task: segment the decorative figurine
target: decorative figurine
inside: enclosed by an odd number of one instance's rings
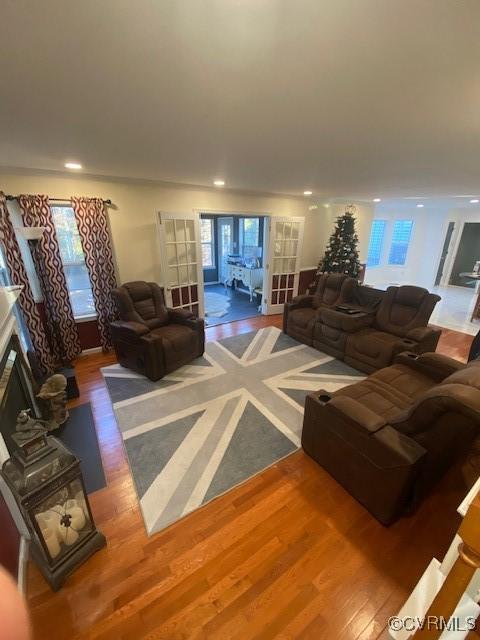
[[[24,409],[18,414],[15,428],[16,432],[16,441],[22,441],[29,440],[37,436],[44,434],[48,431],[45,421],[36,419],[30,416],[30,409]]]
[[[42,413],[46,422],[46,426],[49,431],[56,429],[64,423],[69,417],[68,411],[66,407],[67,395],[66,393],[67,381],[63,374],[54,374],[48,378],[41,388],[37,396],[42,402]]]

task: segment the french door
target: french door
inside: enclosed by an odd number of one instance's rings
[[[198,213],[175,213],[157,212],[157,224],[159,239],[161,264],[166,303],[170,308],[183,308],[191,311],[199,317],[204,317],[203,273],[202,266],[199,218]]]
[[[304,226],[304,218],[298,217],[280,217],[270,216],[267,228],[267,236],[268,256],[264,276],[264,292],[262,306],[263,314],[271,314],[282,313],[285,302],[290,302],[298,293],[300,266],[300,259],[302,251]]]
[[[228,274],[227,265],[228,254],[233,253],[233,240],[234,232],[233,217],[227,217],[223,218],[218,218],[218,280],[223,284]]]

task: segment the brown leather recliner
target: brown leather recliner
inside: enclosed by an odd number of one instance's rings
[[[326,307],[332,307],[349,301],[356,286],[356,280],[344,274],[328,273],[320,276],[315,293],[311,295],[302,295],[298,296],[284,306],[283,329],[285,333],[305,344],[312,345],[314,326],[319,316],[319,309]]]
[[[398,287],[389,287],[376,312],[368,317],[358,317],[359,322],[354,328],[355,318],[351,317],[346,322],[350,322],[348,335],[346,339],[344,361],[354,367],[366,372],[371,372],[391,364],[395,355],[406,350],[422,353],[435,350],[442,331],[427,326],[431,314],[440,297],[420,287],[406,285]],[[332,324],[332,314],[322,314],[322,322]]]
[[[111,323],[112,338],[118,360],[121,365],[142,374],[155,381],[202,355],[204,351],[204,321],[195,317],[193,313],[185,310],[174,310],[166,307],[162,289],[155,283],[136,281],[127,283],[114,290],[112,294],[117,304],[121,320]]]
[[[443,355],[432,353],[420,355],[406,352],[396,356],[394,364],[378,371],[364,380],[331,393],[321,390],[306,397],[302,444],[305,452],[318,462],[382,523],[390,524],[408,508],[414,506],[460,453],[466,450],[480,430],[480,361],[476,360],[466,365]]]

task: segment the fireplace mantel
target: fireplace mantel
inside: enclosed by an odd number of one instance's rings
[[[30,535],[22,516],[11,493],[2,478],[0,478],[0,528],[3,532],[3,537],[0,538],[0,557],[5,552],[18,554],[17,565],[17,579],[20,590],[25,591],[25,572],[28,555],[28,540]],[[2,361],[13,334],[19,334],[19,330],[14,313],[14,305],[21,291],[21,287],[0,287],[0,362]],[[0,434],[0,466],[8,455],[2,436]]]
[[[11,336],[15,332],[19,333],[13,310],[14,305],[21,291],[21,287],[0,287],[0,360],[2,359],[3,355]]]

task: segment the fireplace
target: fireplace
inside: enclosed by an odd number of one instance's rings
[[[38,415],[28,366],[18,339],[19,328],[15,318],[14,307],[20,291],[18,287],[0,287],[0,465],[10,457],[11,445],[11,435],[14,429],[18,412],[24,408],[31,408],[34,414]],[[0,557],[0,563],[17,578],[19,589],[24,591],[26,566],[28,555],[28,540],[30,535],[27,527],[11,493],[2,478],[0,478]]]
[[[12,334],[7,345],[0,363],[0,431],[9,454],[12,449],[11,436],[15,430],[16,419],[20,411],[24,409],[30,409],[33,416],[39,416],[32,387],[28,365],[23,354],[17,334]]]

